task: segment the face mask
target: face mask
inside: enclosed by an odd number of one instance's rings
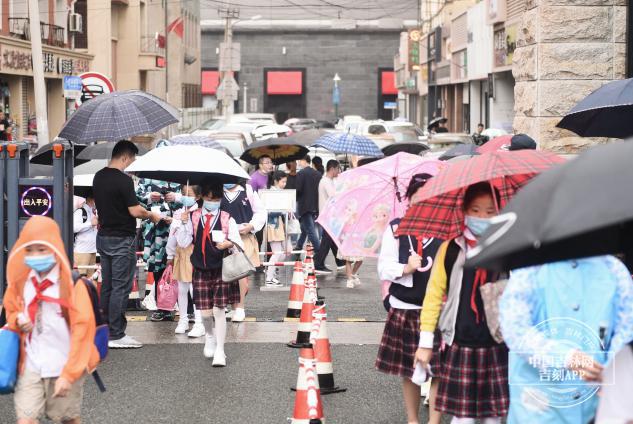
[[[465,220],[466,227],[472,232],[474,236],[479,237],[488,229],[491,224],[491,218],[481,218],[473,216],[466,215]]]
[[[25,256],[24,261],[25,265],[39,273],[47,272],[55,266],[57,262],[54,254],[50,254],[46,255],[30,256]]]
[[[212,201],[204,200],[203,205],[204,209],[210,212],[214,212],[218,210],[220,207],[221,201]]]
[[[233,189],[236,185],[237,184],[224,184],[223,186],[225,190],[229,190]]]
[[[196,199],[192,196],[182,196],[181,201],[184,207],[189,207],[193,206],[196,202]]]

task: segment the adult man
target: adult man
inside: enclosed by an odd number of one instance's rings
[[[286,189],[295,189],[296,187],[297,166],[296,161],[290,161],[286,163],[287,174],[287,178]]]
[[[318,190],[319,194],[319,212],[321,213],[327,203],[329,198],[335,194],[335,179],[340,172],[340,165],[338,161],[334,160],[328,160],[326,167],[326,174],[320,181]],[[325,266],[325,260],[330,250],[333,254],[336,260],[337,266],[344,266],[346,262],[336,258],[338,248],[331,238],[327,231],[323,231],[320,247],[316,253],[314,260],[315,264],[315,274],[328,274],[332,271]]]
[[[255,192],[259,191],[261,189],[266,189],[268,186],[268,177],[270,173],[273,169],[273,164],[272,160],[270,156],[264,155],[259,158],[258,168],[251,176],[249,183]]]
[[[484,125],[480,122],[477,127],[477,131],[472,136],[474,141],[476,145],[482,145],[489,141],[489,137],[485,135],[482,134],[484,130]]]
[[[73,227],[75,236],[74,243],[74,265],[79,267],[79,273],[92,279],[95,270],[93,267],[96,262],[96,242],[98,218],[96,213],[94,197],[91,190],[89,190],[84,203],[79,208],[74,211],[73,218]]]
[[[138,149],[131,141],[121,140],[115,146],[112,152],[112,158],[107,167],[96,173],[93,182],[93,191],[98,214],[99,228],[97,236],[97,250],[100,254],[102,273],[102,284],[100,300],[101,306],[109,325],[110,335],[109,348],[140,348],[142,344],[124,333],[127,325],[125,311],[134,278],[136,235],[136,218],[148,219],[157,224],[161,219],[160,215],[147,210],[139,204],[135,193],[133,180],[123,172],[135,160]]]
[[[302,249],[307,237],[310,241],[315,251],[319,251],[320,243],[315,223],[319,208],[319,196],[318,189],[320,181],[322,177],[320,173],[311,167],[311,158],[307,155],[298,162],[302,169],[297,174],[296,184],[297,206],[297,215],[299,218],[301,230],[301,234],[297,243],[297,249]]]

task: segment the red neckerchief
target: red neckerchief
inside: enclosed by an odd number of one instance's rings
[[[478,268],[476,271],[470,299],[470,304],[471,310],[475,313],[476,323],[480,323],[481,319],[476,302],[476,294],[480,286],[486,283],[487,275],[487,270]],[[464,230],[464,237],[468,249],[473,248],[477,245],[477,239],[468,230]]]
[[[40,302],[45,302],[57,304],[68,309],[69,309],[69,304],[64,300],[43,295],[43,292],[54,284],[54,283],[47,279],[44,279],[39,285],[36,277],[32,277],[31,281],[35,290],[35,295],[29,304],[27,309],[31,323],[35,323],[37,313],[39,308]]]
[[[214,216],[213,214],[209,213],[205,215],[206,221],[205,221],[203,237],[202,242],[202,247],[203,261],[206,267],[206,243],[207,239],[211,244],[210,228],[212,220]]]

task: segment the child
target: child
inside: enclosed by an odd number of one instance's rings
[[[286,241],[286,235],[284,219],[284,214],[280,212],[269,212],[266,229],[267,233],[267,239],[270,245],[272,252],[284,252]],[[287,175],[282,171],[275,171],[272,175],[272,184],[270,188],[274,190],[284,190],[287,182]],[[266,286],[271,287],[281,287],[282,285],[277,277],[278,269],[276,266],[268,266],[266,273]],[[271,256],[270,261],[274,263],[282,261],[286,256],[282,253],[278,253]]]
[[[70,264],[65,252],[58,225],[51,218],[36,216],[27,222],[10,254],[7,264],[7,277],[8,287],[4,297],[4,302],[9,328],[20,332],[21,348],[19,363],[19,376],[15,390],[14,401],[18,423],[33,423],[45,416],[55,422],[79,424],[85,374],[94,370],[99,360],[99,354],[94,344],[96,328],[92,304],[85,284],[73,284]]]
[[[437,410],[454,416],[453,423],[474,423],[477,418],[485,424],[497,423],[507,414],[509,405],[508,372],[508,351],[505,344],[495,342],[488,328],[479,287],[484,283],[497,281],[500,277],[479,269],[475,270],[464,268],[466,252],[476,246],[478,238],[490,224],[490,218],[497,214],[498,206],[495,200],[500,196],[493,192],[488,181],[469,186],[464,195],[465,228],[462,235],[443,243],[436,257],[423,304],[420,320],[420,341],[415,360],[425,367],[431,359],[434,339],[434,331],[438,326],[442,336],[442,340],[447,346],[443,359],[436,403]],[[442,307],[443,299],[446,295],[446,304]]]
[[[224,308],[239,301],[239,285],[237,281],[231,282],[222,281],[222,261],[226,251],[236,244],[243,248],[236,221],[227,213],[219,209],[223,195],[223,185],[210,179],[201,184],[202,207],[197,209],[187,216],[183,215],[180,220],[186,221],[176,231],[178,246],[184,249],[193,244],[191,259],[193,267],[193,283],[194,303],[201,311],[208,332],[203,352],[205,357],[213,359],[212,366],[217,367],[226,367],[226,357],[224,349],[226,334],[226,317]],[[212,317],[215,318],[215,330],[213,326]]]
[[[97,249],[96,244],[98,217],[97,219],[95,202],[92,193],[92,189],[89,189],[84,203],[73,212],[73,228],[75,236],[74,241],[74,265],[80,267],[78,270],[80,274],[91,278],[95,272],[96,256]]]
[[[198,186],[183,186],[182,195],[180,202],[184,207],[178,211],[174,212],[174,219],[170,227],[169,236],[166,249],[167,253],[168,265],[172,264],[173,274],[173,278],[178,281],[178,297],[179,321],[175,331],[176,334],[183,334],[187,332],[189,328],[189,321],[188,314],[190,293],[192,293],[192,276],[193,270],[190,258],[193,250],[193,244],[185,248],[178,247],[176,239],[176,230],[182,225],[188,221],[189,213],[198,209],[197,201],[201,198]],[[188,335],[189,337],[196,338],[204,336],[206,332],[202,319],[201,312],[193,306],[194,320],[194,325]]]
[[[221,206],[221,210],[228,212],[238,225],[240,235],[242,242],[245,247],[245,252],[253,266],[257,267],[261,266],[259,255],[259,244],[255,235],[258,232],[264,227],[266,218],[265,210],[258,194],[244,181],[242,185],[238,184],[224,184],[224,194]],[[239,303],[233,305],[234,311],[232,318],[232,322],[242,322],[245,318],[244,304],[249,285],[249,279],[246,277],[239,281],[240,295],[240,299]]]

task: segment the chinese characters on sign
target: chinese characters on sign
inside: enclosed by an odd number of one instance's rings
[[[49,191],[53,189],[49,187],[34,186],[26,187],[22,187],[22,193],[20,199],[20,215],[24,217],[39,216],[50,216],[52,213],[52,196]]]
[[[56,55],[52,53],[43,52],[43,60],[44,72],[49,74],[70,75],[83,73],[88,71],[89,67],[89,61],[82,59],[74,59]],[[0,69],[17,71],[30,74],[32,71],[32,60],[30,50],[1,46]]]

